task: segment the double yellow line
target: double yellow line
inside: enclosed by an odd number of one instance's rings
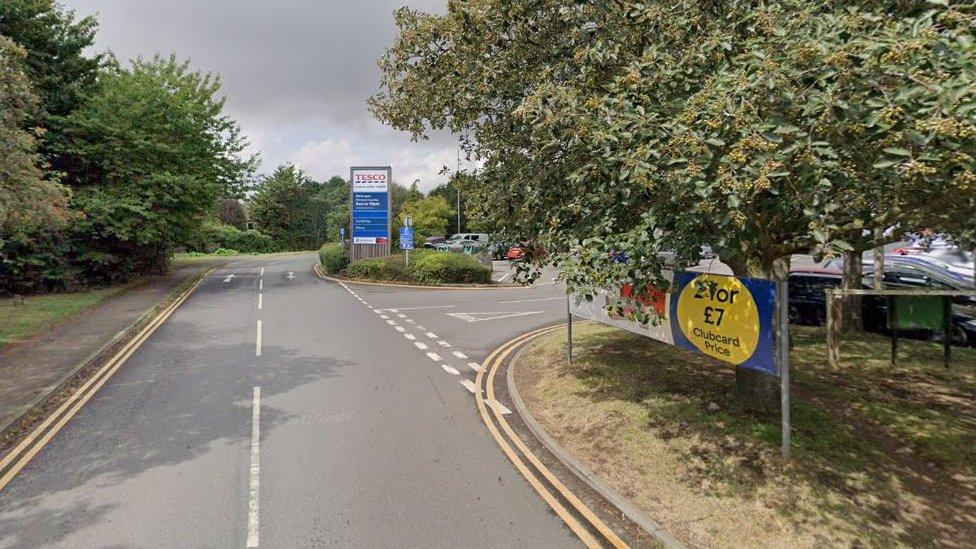
[[[518,470],[554,511],[581,540],[587,547],[603,547],[604,543],[617,548],[627,547],[626,543],[601,519],[557,478],[525,444],[516,434],[502,414],[491,407],[491,414],[482,397],[482,386],[484,381],[488,401],[495,403],[494,379],[499,366],[521,345],[534,338],[560,328],[555,326],[535,330],[511,340],[493,352],[484,362],[476,377],[477,392],[476,397],[478,408],[485,423],[493,437]],[[540,479],[536,472],[543,477],[559,496],[580,516],[584,518],[601,537],[597,538]],[[535,472],[526,464],[525,459],[533,467]],[[507,438],[499,430],[499,425]],[[518,452],[513,449],[513,443]]]
[[[132,339],[27,436],[0,460],[0,490],[4,489],[14,478],[78,412],[121,366],[174,312],[196,289],[215,268],[204,271],[197,281],[181,293],[179,297],[156,316]]]

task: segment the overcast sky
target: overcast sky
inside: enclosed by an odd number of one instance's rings
[[[319,180],[338,174],[347,179],[350,164],[393,165],[395,180],[407,185],[419,177],[423,191],[444,180],[436,174],[444,164],[453,169],[456,163],[456,140],[448,135],[435,136],[428,142],[411,142],[408,135],[382,126],[373,119],[364,100],[378,89],[379,71],[375,62],[396,36],[391,13],[402,4],[433,12],[442,12],[447,0],[61,0],[62,4],[81,16],[97,13],[100,26],[96,46],[98,51],[112,50],[120,60],[173,52],[183,59],[189,58],[195,68],[221,74],[229,113],[239,121],[250,140],[253,151],[262,154],[262,172],[268,173],[281,163],[293,162]]]

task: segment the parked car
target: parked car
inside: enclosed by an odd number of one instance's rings
[[[834,263],[824,266],[803,265],[792,268],[789,281],[789,311],[791,323],[821,325],[826,322],[826,288],[841,286],[842,272]],[[968,290],[972,288],[928,262],[922,261],[901,261],[902,256],[885,256],[885,288],[894,289],[924,288],[954,290]],[[976,297],[958,297],[953,300],[951,319],[953,345],[961,346],[976,346]],[[865,296],[862,300],[862,317],[865,330],[888,334],[887,319],[887,299],[875,296]],[[873,265],[865,265],[860,286],[864,288],[872,288]],[[928,338],[934,336],[932,332],[921,331],[913,333],[905,333],[905,337]]]
[[[516,260],[520,259],[525,256],[526,250],[526,244],[514,244],[510,246],[505,255],[505,259],[512,260]]]
[[[446,240],[446,238],[442,236],[433,236],[425,238],[424,244],[422,246],[423,248],[432,249],[436,249],[438,245],[444,243]]]
[[[483,233],[459,233],[453,235],[443,243],[437,245],[436,249],[441,251],[462,252],[466,246],[476,251],[490,244],[490,235]]]

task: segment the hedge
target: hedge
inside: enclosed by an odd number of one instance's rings
[[[323,269],[327,274],[338,274],[347,268],[349,264],[349,259],[348,254],[344,247],[336,243],[326,243],[320,248],[319,253],[320,262]]]
[[[279,251],[276,245],[271,237],[256,230],[241,230],[229,225],[218,223],[206,222],[186,244],[187,251],[192,251],[210,253],[219,248],[236,250],[242,253],[265,253]]]
[[[470,284],[474,283],[487,284],[491,283],[491,269],[480,264],[474,257],[463,254],[425,250],[415,250],[411,255],[410,265],[407,267],[404,256],[399,254],[383,258],[361,260],[348,265],[344,272],[346,277],[378,281],[410,283],[427,285],[448,284]]]

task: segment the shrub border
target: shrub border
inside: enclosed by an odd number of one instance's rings
[[[424,285],[400,283],[371,281],[359,279],[342,277],[336,277],[325,274],[321,269],[320,263],[313,264],[313,270],[318,277],[328,281],[339,283],[348,283],[364,285],[410,289],[437,290],[492,290],[523,289],[532,287],[512,284],[493,283],[491,284],[456,284]]]

